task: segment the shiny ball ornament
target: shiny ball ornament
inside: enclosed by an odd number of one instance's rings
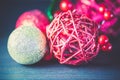
[[[101,45],[103,45],[109,42],[109,38],[105,35],[100,35],[98,39],[98,43]]]
[[[105,6],[104,5],[100,5],[99,10],[100,13],[104,13],[105,9]]]
[[[104,18],[105,20],[109,20],[112,16],[111,12],[109,11],[105,11],[104,14]]]
[[[112,50],[112,46],[111,43],[108,43],[106,44],[101,47],[102,51],[106,52],[110,52]]]
[[[42,59],[45,54],[46,50],[46,38],[44,34],[37,28],[32,26],[20,26],[20,27],[15,29],[10,35],[8,41],[8,46],[7,44],[9,54],[12,58],[14,60],[18,63],[25,65],[28,65],[36,63]]]
[[[49,23],[48,19],[42,12],[37,9],[32,10],[28,11],[27,11],[21,14],[17,20],[16,23],[16,28],[22,26],[34,26],[38,28],[44,33],[46,33],[46,27]]]
[[[73,6],[73,5],[70,1],[66,0],[62,0],[59,5],[59,8],[63,11],[65,11],[72,10]]]
[[[54,56],[60,63],[61,64],[78,65],[84,63],[82,62],[87,62],[94,58],[98,53],[99,51],[99,45],[97,41],[98,35],[98,27],[95,22],[90,19],[85,15],[84,14],[80,14],[75,10],[71,11],[69,10],[66,12],[62,12],[57,16],[54,19],[51,23],[47,28],[47,37],[49,41],[50,49],[50,53],[53,53]]]

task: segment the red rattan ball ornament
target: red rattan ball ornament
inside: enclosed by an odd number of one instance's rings
[[[76,10],[70,11],[69,10],[66,12],[62,12],[57,16],[54,19],[51,23],[47,28],[47,37],[49,40],[50,48],[50,52],[54,54],[54,57],[58,59],[61,64],[79,65],[80,64],[84,62],[86,62],[90,60],[98,54],[99,50],[99,45],[97,41],[98,35],[98,27],[95,22],[90,19],[84,15],[82,14],[77,13],[77,11]]]

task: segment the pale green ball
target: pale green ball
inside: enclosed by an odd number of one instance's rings
[[[28,65],[36,63],[42,59],[45,53],[46,47],[46,38],[45,36],[38,28],[30,26],[22,26],[20,27],[15,29],[10,35],[8,41],[8,51],[11,57],[17,62],[21,64]]]

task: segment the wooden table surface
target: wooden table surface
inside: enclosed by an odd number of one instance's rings
[[[1,39],[2,43],[0,43],[0,76],[0,80],[120,80],[120,66],[117,64],[112,63],[114,62],[109,62],[112,60],[109,60],[108,56],[103,57],[101,56],[96,57],[93,61],[83,65],[77,66],[72,66],[62,65],[58,63],[58,62],[54,60],[47,62],[42,61],[36,64],[29,66],[24,66],[17,63],[13,60],[12,59],[9,55],[7,49],[7,40],[8,36],[6,37]]]
[[[47,62],[42,61],[36,64],[29,66],[24,66],[17,63],[9,56],[7,48],[7,42],[9,34],[10,34],[15,27],[15,23],[19,15],[23,12],[27,10],[36,9],[36,8],[39,9],[44,12],[50,3],[50,0],[27,0],[23,1],[19,0],[10,0],[14,2],[7,2],[4,0],[3,1],[5,2],[1,3],[0,1],[0,80],[120,80],[120,48],[120,42],[119,44],[120,38],[116,38],[116,39],[112,41],[113,47],[113,51],[109,54],[105,54],[101,52],[100,53],[98,56],[91,61],[86,64],[78,66],[72,66],[62,65],[58,63],[58,62],[54,60]]]

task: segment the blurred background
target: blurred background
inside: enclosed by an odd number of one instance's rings
[[[110,53],[106,53],[101,51],[96,58],[95,58],[87,64],[85,64],[78,66],[75,67],[73,66],[62,65],[60,64],[55,60],[50,61],[46,62],[40,62],[34,65],[29,66],[25,66],[18,64],[14,61],[12,59],[9,55],[8,53],[7,46],[7,41],[10,34],[15,28],[16,21],[21,14],[26,11],[28,11],[34,9],[38,9],[44,13],[46,16],[47,14],[47,10],[53,0],[1,0],[0,3],[0,79],[3,80],[22,80],[20,79],[27,80],[69,80],[119,80],[120,78],[120,37],[120,33],[118,32],[115,36],[109,33],[107,33],[101,32],[107,35],[110,39],[110,41],[113,46],[113,48],[111,52]],[[117,14],[117,20],[115,24],[112,26],[117,25],[117,27],[118,25],[117,30],[120,28],[119,17]],[[72,3],[74,3],[78,1],[71,0]],[[59,3],[57,3],[58,5],[59,7]],[[103,0],[100,2],[105,1]],[[113,26],[112,29],[114,29]],[[119,4],[118,7],[120,6]],[[114,12],[113,10],[112,13]],[[105,21],[108,22],[110,21]],[[116,1],[118,0],[114,0]]]

